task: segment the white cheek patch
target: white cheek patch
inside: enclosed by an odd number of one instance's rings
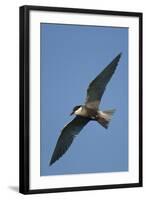
[[[75,111],[76,116],[77,115],[81,114],[82,111],[82,107],[81,107]]]

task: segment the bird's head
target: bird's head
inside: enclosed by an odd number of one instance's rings
[[[75,114],[75,110],[76,111],[82,106],[80,105],[76,106],[75,106],[70,114],[71,115]]]

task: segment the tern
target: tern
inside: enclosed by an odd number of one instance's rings
[[[110,64],[108,64],[106,68],[89,84],[87,91],[87,96],[84,105],[79,105],[74,107],[71,113],[71,115],[75,114],[75,118],[70,122],[63,128],[56,144],[56,146],[50,161],[50,165],[57,161],[60,157],[64,155],[72,143],[74,139],[80,132],[88,122],[92,120],[97,122],[105,128],[107,129],[112,118],[112,116],[115,111],[115,109],[114,109],[103,111],[100,110],[99,107],[100,102],[105,90],[107,85],[110,80],[116,69],[121,56],[121,52],[112,60]]]

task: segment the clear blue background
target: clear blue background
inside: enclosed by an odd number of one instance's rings
[[[109,172],[128,171],[128,28],[101,27],[93,26],[41,24],[41,96],[41,118],[40,140],[41,144],[40,157],[40,176],[48,175],[65,174],[103,172]],[[108,85],[101,102],[100,107],[101,110],[116,108],[116,111],[111,122],[108,130],[104,129],[102,126],[95,122],[90,122],[80,133],[76,138],[71,146],[64,156],[62,157],[51,166],[48,164],[50,160],[62,128],[74,117],[69,116],[70,113],[75,105],[79,105],[84,103],[86,95],[86,90],[90,82],[111,62],[113,58],[119,54],[122,51],[122,56],[116,71]]]

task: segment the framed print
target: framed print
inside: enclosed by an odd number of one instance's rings
[[[131,187],[138,187],[142,186],[142,13],[130,12],[96,10],[32,6],[22,6],[20,9],[20,192],[24,194],[90,190]]]

